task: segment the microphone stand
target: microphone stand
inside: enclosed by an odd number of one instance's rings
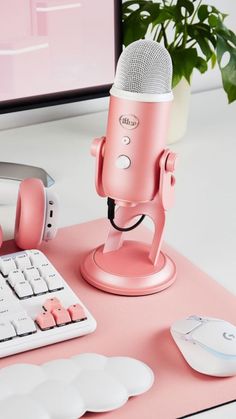
[[[81,267],[81,272],[84,279],[92,285],[107,292],[122,295],[146,295],[158,292],[168,287],[175,281],[176,275],[176,266],[170,257],[161,251],[161,247],[163,240],[163,234],[165,225],[166,211],[172,207],[174,202],[174,193],[175,179],[174,174],[176,163],[176,154],[165,148],[160,159],[158,170],[159,183],[155,197],[152,201],[141,203],[131,206],[119,206],[116,212],[116,223],[124,229],[132,221],[139,216],[146,215],[150,217],[154,224],[154,230],[153,239],[151,245],[146,243],[136,241],[124,240],[124,232],[118,230],[111,226],[109,230],[108,236],[104,244],[91,252],[85,259]],[[96,188],[99,195],[105,197],[102,182],[103,154],[106,138],[94,139],[91,151],[92,155],[96,157]]]

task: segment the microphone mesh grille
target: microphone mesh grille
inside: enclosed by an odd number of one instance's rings
[[[155,41],[147,40],[140,40],[134,42],[124,49],[118,61],[114,85],[118,89],[136,93],[157,94],[169,93],[171,91],[172,75],[172,61],[167,49]]]

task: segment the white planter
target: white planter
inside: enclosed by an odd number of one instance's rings
[[[191,90],[190,86],[184,77],[173,90],[174,99],[172,103],[169,129],[167,139],[167,144],[170,144],[179,141],[185,134],[187,127],[188,116],[189,108],[189,102]]]

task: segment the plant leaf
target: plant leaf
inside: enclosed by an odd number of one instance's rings
[[[196,68],[201,72],[199,73],[204,73],[206,72],[208,68],[207,61],[201,57],[198,57],[197,60],[196,64]]]
[[[221,36],[224,39],[231,42],[236,46],[236,34],[231,30],[226,27],[223,22],[219,20],[218,23],[217,27],[214,29],[216,34]]]
[[[211,68],[213,69],[215,66],[217,59],[216,55],[217,54],[213,53],[211,59]]]
[[[122,13],[124,14],[128,13],[129,14],[133,12],[133,10],[136,10],[146,4],[146,0],[138,0],[140,1],[134,0],[127,0],[129,1],[125,1],[122,5]],[[133,9],[133,6],[135,6],[135,9]]]
[[[229,45],[225,39],[219,35],[217,39],[217,59],[221,72],[223,87],[227,94],[229,103],[233,102],[236,98],[236,48]],[[230,59],[227,65],[223,67],[221,62],[223,55],[227,50],[230,55]]]
[[[176,48],[176,49],[172,51],[173,71],[173,79],[172,83],[173,87],[175,87],[181,79],[183,77],[185,77],[188,82],[190,83],[190,79],[194,68],[197,65],[198,61],[198,57],[196,48],[187,48],[189,49]]]
[[[201,5],[198,10],[197,14],[200,21],[202,21],[206,20],[209,15],[208,8],[208,6],[206,5]]]
[[[153,28],[153,22],[156,18],[160,11],[160,3],[154,3],[151,1],[141,0],[140,2],[136,0],[134,1],[130,0],[123,4],[123,32],[124,34],[123,38],[123,42],[125,46],[139,39],[143,39],[151,23]],[[135,10],[129,9],[134,5],[138,6]]]
[[[211,57],[213,52],[210,43],[210,41],[214,49],[216,46],[216,36],[212,33],[210,28],[208,25],[201,23],[197,23],[195,24],[191,24],[187,25],[187,31],[190,38],[195,39],[199,45],[203,53],[206,57],[209,61]]]
[[[150,25],[150,20],[148,19],[142,19],[140,16],[140,9],[136,10],[138,11],[133,12],[124,20],[123,25],[123,30],[124,34],[123,38],[123,42],[125,46],[139,39],[143,39],[148,29],[149,23]]]
[[[179,16],[180,19],[185,18],[185,13],[183,14],[181,10],[183,7],[188,13],[187,15],[188,17],[192,15],[194,11],[194,6],[192,1],[188,0],[177,0],[177,8]]]
[[[197,14],[200,21],[202,22],[206,20],[209,16],[210,15],[213,13],[217,15],[221,15],[223,16],[219,10],[213,6],[205,5],[201,5],[198,10]]]
[[[219,20],[218,17],[213,14],[211,14],[210,16],[209,14],[208,21],[209,25],[214,28],[215,27],[219,24]]]
[[[206,57],[207,60],[210,60],[212,56],[212,51],[210,47],[209,42],[206,38],[202,38],[200,36],[197,40],[200,47],[203,53]]]
[[[167,7],[164,9],[160,9],[158,13],[156,15],[154,20],[153,21],[153,26],[155,26],[158,24],[164,23],[170,19],[174,21],[177,20],[177,15],[175,11],[175,6],[170,6],[172,7]]]

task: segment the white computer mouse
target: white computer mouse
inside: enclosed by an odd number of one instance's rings
[[[172,337],[188,364],[195,370],[201,373],[213,376],[223,377],[236,375],[236,327],[227,321],[215,318],[203,317],[195,315],[175,322],[170,329]]]

